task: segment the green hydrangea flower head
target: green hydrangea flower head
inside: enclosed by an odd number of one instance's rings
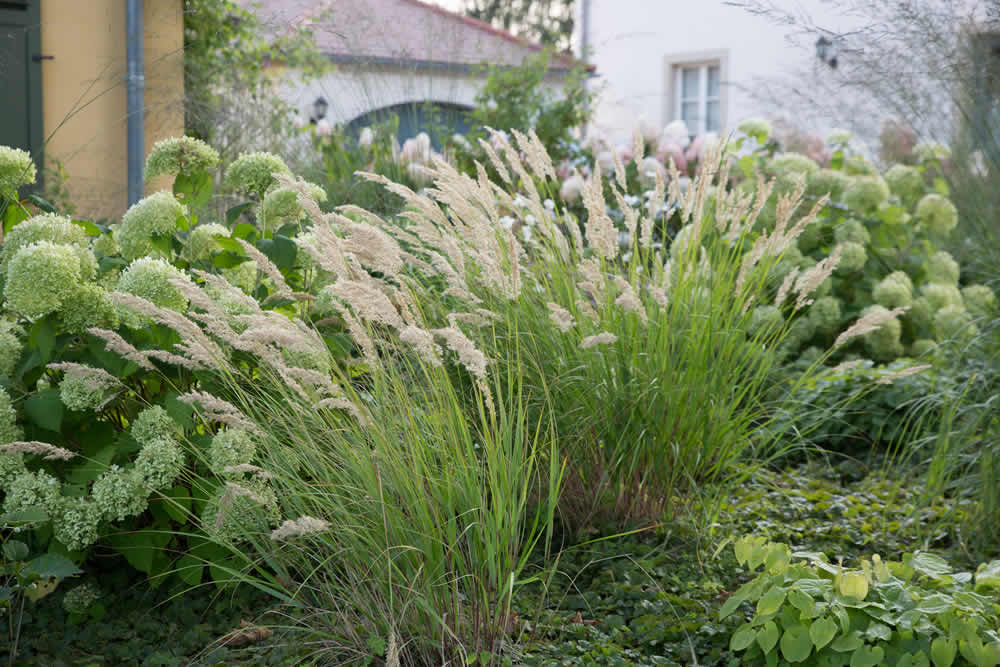
[[[74,248],[68,245],[40,241],[20,249],[12,258],[7,268],[7,280],[4,291],[8,308],[28,319],[38,319],[58,310],[83,279],[79,255]]]
[[[185,312],[188,306],[188,298],[169,280],[174,279],[190,280],[183,272],[162,259],[151,257],[143,257],[132,262],[122,274],[117,287],[118,291],[141,297],[160,307],[179,312]],[[123,323],[136,328],[145,326],[149,319],[123,306],[120,310]]]
[[[843,203],[851,210],[866,214],[871,214],[877,211],[889,198],[890,193],[889,188],[884,179],[877,175],[855,176],[844,192]]]
[[[933,318],[935,310],[932,306],[930,300],[924,293],[914,299],[911,307],[903,316],[911,323],[918,333],[918,337],[927,338],[933,336]],[[926,285],[921,291],[925,291]]]
[[[910,354],[912,357],[919,358],[933,353],[937,347],[937,343],[932,339],[923,338],[914,341],[910,348]]]
[[[857,154],[850,155],[844,160],[843,171],[850,176],[878,176],[879,172],[877,166],[862,156]]]
[[[23,150],[7,146],[0,146],[0,197],[12,199],[16,199],[18,189],[26,185],[36,183],[37,169],[29,153]]]
[[[816,332],[815,325],[808,317],[800,317],[795,319],[782,338],[777,351],[780,358],[787,359],[796,356],[799,351],[804,346],[811,341]]]
[[[155,250],[152,238],[171,236],[177,231],[177,220],[187,214],[186,208],[169,191],[160,191],[148,196],[134,204],[125,214],[117,231],[116,236],[123,257],[128,260],[132,260],[153,254]]]
[[[99,537],[98,529],[102,520],[101,511],[95,502],[87,497],[66,498],[63,508],[62,513],[58,520],[54,522],[54,537],[70,551],[83,551],[95,543]]]
[[[766,143],[772,131],[771,123],[767,120],[763,118],[748,118],[739,124],[738,130],[747,136],[755,138],[761,146]]]
[[[817,331],[822,334],[827,335],[839,330],[842,317],[841,303],[840,300],[832,296],[823,296],[815,300],[808,309],[808,317]]]
[[[145,485],[155,490],[162,490],[168,488],[178,476],[183,468],[185,461],[184,452],[178,443],[168,437],[160,437],[145,442],[135,460],[134,468],[141,476]]]
[[[202,525],[204,530],[215,539],[226,542],[237,543],[244,541],[251,535],[267,533],[280,521],[280,512],[275,491],[262,479],[245,479],[236,484],[232,482],[221,487],[216,496],[205,505],[202,516]]]
[[[965,344],[978,335],[979,329],[973,322],[972,315],[963,307],[959,305],[948,305],[936,312],[934,316],[934,332],[938,341],[954,341]]]
[[[258,277],[258,265],[254,260],[250,260],[229,268],[222,269],[222,274],[230,284],[238,288],[247,294],[251,293],[257,285]]]
[[[908,307],[912,305],[913,299],[913,284],[908,275],[902,271],[895,271],[884,278],[873,288],[873,298],[876,303],[890,309],[898,307]]]
[[[863,222],[853,218],[849,218],[841,223],[834,227],[834,238],[838,243],[853,242],[867,246],[871,240],[870,234]]]
[[[24,462],[24,455],[19,452],[15,452],[7,453],[0,453],[0,488],[5,488],[17,477],[22,474],[27,472]]]
[[[112,465],[94,481],[91,492],[92,497],[103,519],[111,521],[121,521],[127,518],[138,515],[145,511],[148,503],[148,491],[144,485],[142,475],[134,469],[124,469],[116,465]]]
[[[977,319],[992,319],[997,314],[997,297],[991,288],[985,285],[980,284],[967,286],[961,290],[965,304],[970,313]]]
[[[829,194],[831,201],[838,201],[842,198],[845,191],[851,182],[851,178],[839,170],[824,168],[810,174],[807,179],[806,193],[814,197],[820,197]]]
[[[210,469],[217,474],[223,474],[226,467],[250,463],[256,453],[256,443],[249,433],[240,429],[226,429],[216,434],[212,439],[208,454]]]
[[[926,260],[923,267],[926,279],[929,283],[939,283],[951,285],[957,285],[960,277],[960,267],[956,260],[946,251],[939,251]]]
[[[804,228],[796,240],[796,244],[802,253],[808,253],[813,251],[818,248],[827,235],[828,229],[823,220],[815,220]]]
[[[270,230],[277,229],[285,224],[297,222],[303,212],[298,202],[298,193],[295,189],[278,187],[270,190],[257,208],[257,219],[262,230]]]
[[[191,261],[207,260],[219,247],[215,237],[220,236],[230,237],[230,231],[226,226],[216,223],[207,223],[199,225],[192,229],[187,239],[187,253]]]
[[[105,328],[116,328],[118,324],[118,310],[112,302],[108,291],[98,284],[94,283],[84,283],[76,286],[65,301],[60,311],[60,315],[66,330],[72,333],[82,333],[94,326]]]
[[[7,444],[22,439],[22,432],[20,428],[17,424],[17,415],[9,395],[3,387],[0,387],[0,444]]]
[[[163,139],[155,143],[145,165],[145,176],[148,180],[160,175],[184,174],[191,175],[212,170],[219,163],[219,154],[206,143],[193,137],[182,136]]]
[[[101,591],[93,584],[88,582],[77,586],[66,592],[63,598],[62,605],[65,611],[72,614],[82,615],[87,613],[90,609],[102,596]]]
[[[96,259],[89,248],[90,242],[82,227],[73,223],[70,218],[53,214],[44,214],[32,217],[14,226],[6,236],[0,249],[0,271],[6,271],[9,262],[20,249],[37,242],[42,241],[71,246],[77,251],[81,261],[82,279],[91,280],[96,275],[97,267]]]
[[[924,193],[924,184],[923,177],[918,169],[914,167],[900,164],[896,164],[886,171],[884,177],[892,193],[898,197],[902,203],[909,207],[914,205]]]
[[[106,389],[103,385],[88,380],[82,375],[67,373],[59,384],[61,402],[71,410],[80,411],[87,411],[94,410],[103,403]]]
[[[811,346],[801,351],[799,355],[799,360],[808,363],[813,363],[819,360],[823,356],[823,352],[818,346]]]
[[[904,349],[901,340],[902,326],[898,318],[893,318],[884,323],[881,327],[863,335],[864,344],[871,357],[878,361],[891,361],[903,355]],[[880,305],[874,305],[865,310],[865,315],[878,311],[887,312],[887,309]]]
[[[16,325],[6,320],[0,319],[0,378],[10,376],[13,372],[21,354],[22,346],[19,335],[21,331]]]
[[[307,196],[319,204],[327,201],[328,195],[326,190],[321,185],[306,181],[304,183],[306,190]]]
[[[58,479],[46,472],[40,470],[34,472],[26,471],[15,477],[4,490],[6,494],[3,503],[3,513],[17,512],[30,509],[40,508],[51,517],[60,516],[63,500],[61,492],[62,486]]]
[[[157,405],[145,409],[138,413],[131,426],[131,435],[142,446],[163,438],[170,440],[175,440],[180,432],[179,428],[164,408]]]
[[[276,184],[273,173],[291,175],[291,171],[281,158],[271,153],[263,152],[257,152],[242,155],[233,162],[228,169],[225,176],[225,181],[228,186],[243,193],[261,196]]]
[[[916,145],[914,149],[914,153],[921,162],[928,162],[934,160],[944,160],[951,157],[951,152],[949,148],[943,144],[936,142],[921,142]]]
[[[846,275],[863,270],[867,261],[867,254],[865,246],[860,243],[853,241],[846,241],[839,244],[840,252],[840,260],[835,270],[836,275]]]
[[[95,238],[92,244],[92,250],[95,254],[99,254],[105,257],[113,257],[119,255],[121,251],[117,241],[113,233],[106,233]]]
[[[932,313],[949,306],[953,306],[964,307],[964,302],[961,293],[956,285],[944,283],[928,283],[923,286],[921,290],[923,296],[927,301],[928,306]]]
[[[917,205],[915,213],[919,223],[929,232],[942,236],[949,234],[958,225],[958,213],[956,208],[950,200],[936,193],[932,193],[924,196]]]
[[[819,171],[819,167],[817,163],[803,154],[791,152],[787,152],[778,155],[773,158],[768,165],[768,172],[779,177],[793,177],[801,175],[809,175]]]

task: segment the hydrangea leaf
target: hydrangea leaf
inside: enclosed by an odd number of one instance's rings
[[[65,409],[58,389],[52,388],[47,388],[30,396],[24,403],[24,409],[25,413],[31,421],[42,428],[56,432],[60,432]]]
[[[53,578],[62,579],[82,573],[82,571],[74,565],[73,561],[64,555],[55,553],[46,553],[30,561],[27,566],[28,571],[33,573],[43,579]]]

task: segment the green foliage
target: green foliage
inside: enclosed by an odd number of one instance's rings
[[[833,564],[822,554],[792,551],[787,545],[745,536],[733,544],[737,562],[751,571],[763,571],[730,596],[719,611],[720,620],[751,604],[755,611],[730,637],[730,649],[744,653],[743,661],[764,664],[866,665],[974,665],[978,667],[1000,663],[1000,643],[994,630],[1000,623],[992,573],[1000,562],[982,565],[977,575],[954,572],[943,558],[923,551],[906,554],[901,561],[884,561],[877,555],[862,560],[857,571]]]
[[[575,10],[573,0],[466,0],[465,10],[468,15],[514,33],[528,40],[550,46],[563,51],[569,51],[573,32]]]

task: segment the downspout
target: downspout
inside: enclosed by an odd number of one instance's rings
[[[141,199],[144,193],[145,130],[144,125],[144,39],[143,0],[127,0],[127,115],[128,121],[127,138],[128,204],[132,205]]]
[[[589,54],[590,12],[590,0],[581,0],[581,30],[580,53],[580,60],[586,63]],[[589,72],[584,74],[583,85],[584,91],[588,93],[588,84]],[[586,121],[581,129],[582,138],[586,138],[587,134],[587,125]],[[590,106],[588,101],[584,110],[589,118]]]

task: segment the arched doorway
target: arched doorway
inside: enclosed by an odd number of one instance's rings
[[[394,116],[398,119],[397,139],[401,143],[421,132],[427,132],[435,149],[440,150],[442,139],[456,133],[467,134],[472,126],[469,117],[470,107],[453,103],[429,101],[414,101],[381,108],[367,112],[351,120],[346,126],[347,134],[357,136],[362,128],[388,121]]]

